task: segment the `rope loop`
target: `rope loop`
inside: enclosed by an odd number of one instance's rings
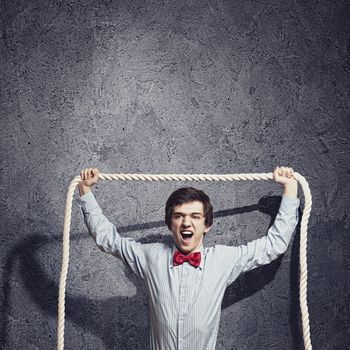
[[[293,176],[299,183],[303,191],[304,199],[305,203],[300,226],[300,231],[299,290],[299,298],[301,313],[304,348],[307,350],[312,350],[310,334],[309,317],[307,301],[307,228],[312,206],[312,198],[310,189],[305,177],[295,171]],[[100,173],[98,177],[102,180],[114,181],[221,181],[225,182],[229,181],[248,180],[273,180],[273,173],[224,174],[121,174],[108,174]],[[69,240],[71,222],[73,195],[78,184],[81,180],[81,176],[76,176],[71,182],[68,188],[66,200],[64,223],[62,262],[59,287],[58,308],[57,345],[57,350],[64,350],[65,299],[66,284],[69,259],[69,249],[70,245]]]

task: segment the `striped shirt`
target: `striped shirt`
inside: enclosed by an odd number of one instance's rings
[[[150,349],[165,350],[179,349],[194,350],[215,349],[221,311],[221,305],[226,287],[232,283],[242,273],[269,263],[285,252],[287,248],[298,221],[298,208],[300,199],[283,196],[278,213],[273,224],[268,230],[268,234],[245,245],[233,246],[217,245],[213,247],[201,247],[202,260],[199,267],[195,268],[186,262],[174,267],[172,257],[177,248],[158,243],[142,244],[132,239],[120,236],[115,226],[105,217],[92,192],[89,192],[77,199],[84,215],[84,219],[90,234],[94,239],[97,245],[105,252],[112,254],[122,260],[136,274],[143,279],[150,295]]]

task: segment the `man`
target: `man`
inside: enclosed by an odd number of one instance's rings
[[[222,245],[211,247],[203,247],[203,237],[211,228],[213,221],[213,209],[208,196],[202,191],[189,187],[181,188],[171,194],[167,201],[165,211],[165,222],[173,235],[174,243],[172,248],[160,243],[144,244],[139,243],[130,238],[121,237],[116,228],[103,214],[90,189],[98,180],[99,169],[87,168],[81,172],[82,180],[79,184],[80,197],[78,201],[81,206],[87,226],[91,235],[102,250],[118,257],[128,265],[134,273],[143,279],[150,295],[150,349],[185,349],[192,350],[215,349],[221,311],[221,304],[226,287],[234,281],[242,273],[271,262],[286,251],[294,230],[298,222],[298,208],[300,201],[297,197],[298,185],[293,176],[293,168],[276,167],[273,173],[274,180],[283,186],[284,190],[278,214],[267,235],[244,245],[231,247]]]

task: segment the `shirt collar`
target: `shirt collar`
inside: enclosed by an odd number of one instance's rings
[[[201,270],[203,270],[204,265],[205,253],[205,249],[203,245],[202,244],[199,250],[199,251],[201,254],[201,258],[200,265],[197,267]],[[169,269],[171,269],[174,267],[173,262],[173,258],[175,251],[179,250],[178,249],[174,243],[171,250],[171,253],[169,259]]]

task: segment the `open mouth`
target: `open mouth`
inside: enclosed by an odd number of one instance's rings
[[[181,234],[182,238],[185,242],[189,242],[193,235],[194,234],[190,231],[182,231]]]

